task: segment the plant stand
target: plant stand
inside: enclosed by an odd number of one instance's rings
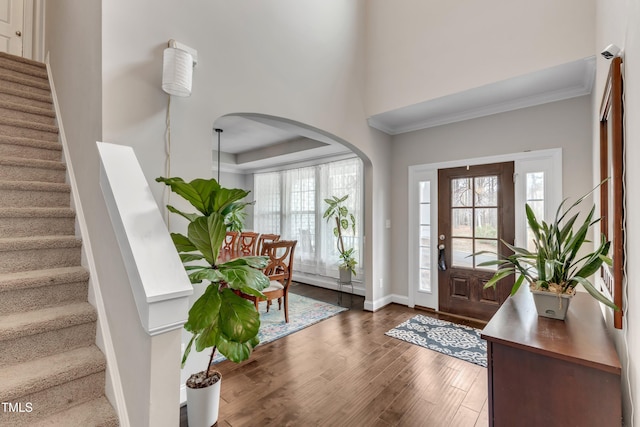
[[[354,290],[353,283],[352,281],[348,281],[346,282],[339,279],[335,282],[337,282],[338,288],[338,302],[337,302],[339,306],[343,306],[343,295],[344,291],[343,288],[347,286],[351,286],[350,299],[350,303],[349,307],[352,308],[353,304],[353,296]]]

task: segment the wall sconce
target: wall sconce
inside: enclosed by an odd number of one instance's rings
[[[163,69],[162,88],[167,94],[184,97],[190,96],[192,88],[192,81],[193,69],[197,62],[197,51],[172,39],[168,42],[168,47],[164,49],[163,58]]]

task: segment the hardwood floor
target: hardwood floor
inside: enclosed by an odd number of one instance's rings
[[[216,365],[223,378],[218,426],[488,426],[487,373],[485,368],[386,336],[385,332],[416,314],[427,314],[453,321],[457,320],[393,304],[374,313],[363,311],[364,297],[353,296],[353,307],[348,311],[256,349],[250,359],[240,364],[226,361]],[[336,304],[338,292],[296,283],[290,291]],[[186,407],[182,407],[180,427],[187,426]],[[343,304],[349,306],[351,295],[343,295]],[[483,327],[482,323],[466,322],[476,327]]]

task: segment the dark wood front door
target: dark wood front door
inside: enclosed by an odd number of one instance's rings
[[[471,255],[481,251],[488,251],[505,254],[508,250],[501,240],[513,244],[515,236],[513,162],[499,163],[438,170],[438,188],[439,310],[453,314],[484,320],[489,320],[509,295],[513,282],[513,276],[502,280],[496,288],[483,289],[484,285],[494,274],[496,267],[477,267],[481,262],[496,258],[495,255]]]

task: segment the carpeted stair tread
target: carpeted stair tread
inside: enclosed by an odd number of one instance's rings
[[[0,206],[11,207],[70,207],[71,191],[69,184],[61,182],[21,181],[0,180]]]
[[[4,181],[0,180],[0,190],[19,190],[39,192],[55,192],[70,193],[70,186],[65,183],[54,183],[30,181]]]
[[[33,427],[85,427],[89,426],[96,427],[116,427],[120,425],[115,411],[108,401],[105,397],[101,397],[90,401],[52,415],[42,420],[39,420],[30,425]]]
[[[29,311],[87,301],[89,274],[87,270],[79,266],[54,268],[38,270],[30,270],[13,273],[0,273],[0,315]],[[3,349],[0,345],[0,354]]]
[[[20,88],[15,86],[0,86],[0,93],[13,96],[18,98],[22,98],[43,103],[43,107],[47,104],[52,104],[53,102],[51,95],[47,95],[38,93],[34,93]]]
[[[53,286],[67,283],[82,282],[89,279],[89,273],[84,267],[78,266],[76,267],[66,267],[51,269],[26,271],[0,274],[0,294],[5,291],[33,288],[48,286]]]
[[[47,236],[52,235],[75,235],[75,213],[71,208],[57,207],[7,207],[5,208],[0,208],[0,235],[6,238],[13,237]]]
[[[36,107],[36,106],[29,105],[12,102],[4,100],[0,100],[0,108],[17,111],[25,113],[44,116],[55,120],[55,111],[52,109]]]
[[[9,207],[5,208],[0,208],[0,218],[71,218],[75,217],[75,212],[69,208],[54,208],[42,207],[28,208]]]
[[[25,181],[48,182],[64,183],[66,179],[66,165],[61,161],[9,156],[0,156],[0,180],[7,181]]]
[[[0,157],[0,166],[11,166],[26,167],[42,169],[66,170],[66,165],[60,161],[56,161],[36,159],[28,159],[16,157]]]
[[[56,249],[81,247],[82,242],[74,236],[55,236],[18,237],[14,238],[0,238],[0,252],[24,250],[43,249]]]
[[[20,64],[24,64],[32,67],[35,69],[44,70],[46,76],[46,64],[38,61],[23,57],[14,55],[4,52],[0,52],[0,59],[4,59],[4,61],[0,61],[0,63],[7,63],[7,61],[12,61]]]
[[[0,135],[0,144],[4,144],[19,145],[27,147],[31,147],[50,150],[60,152],[62,151],[62,145],[57,141],[50,141],[32,138],[21,137],[17,136],[4,135]]]
[[[0,395],[4,401],[19,401],[21,396],[33,394],[88,375],[104,371],[106,365],[104,356],[96,346],[92,345],[49,356],[44,357],[13,365],[0,367]]]
[[[10,340],[26,336],[40,334],[81,324],[93,322],[97,320],[95,309],[87,302],[78,303],[61,306],[51,307],[38,310],[16,313],[0,316],[0,344],[4,341]]]
[[[58,126],[41,123],[37,123],[30,121],[18,120],[0,116],[0,125],[8,126],[27,129],[40,131],[41,132],[46,132],[58,135]]]
[[[46,91],[50,91],[50,87],[47,80],[30,78],[23,76],[17,75],[14,73],[5,72],[0,68],[0,80],[13,84],[30,87],[41,90]]]

